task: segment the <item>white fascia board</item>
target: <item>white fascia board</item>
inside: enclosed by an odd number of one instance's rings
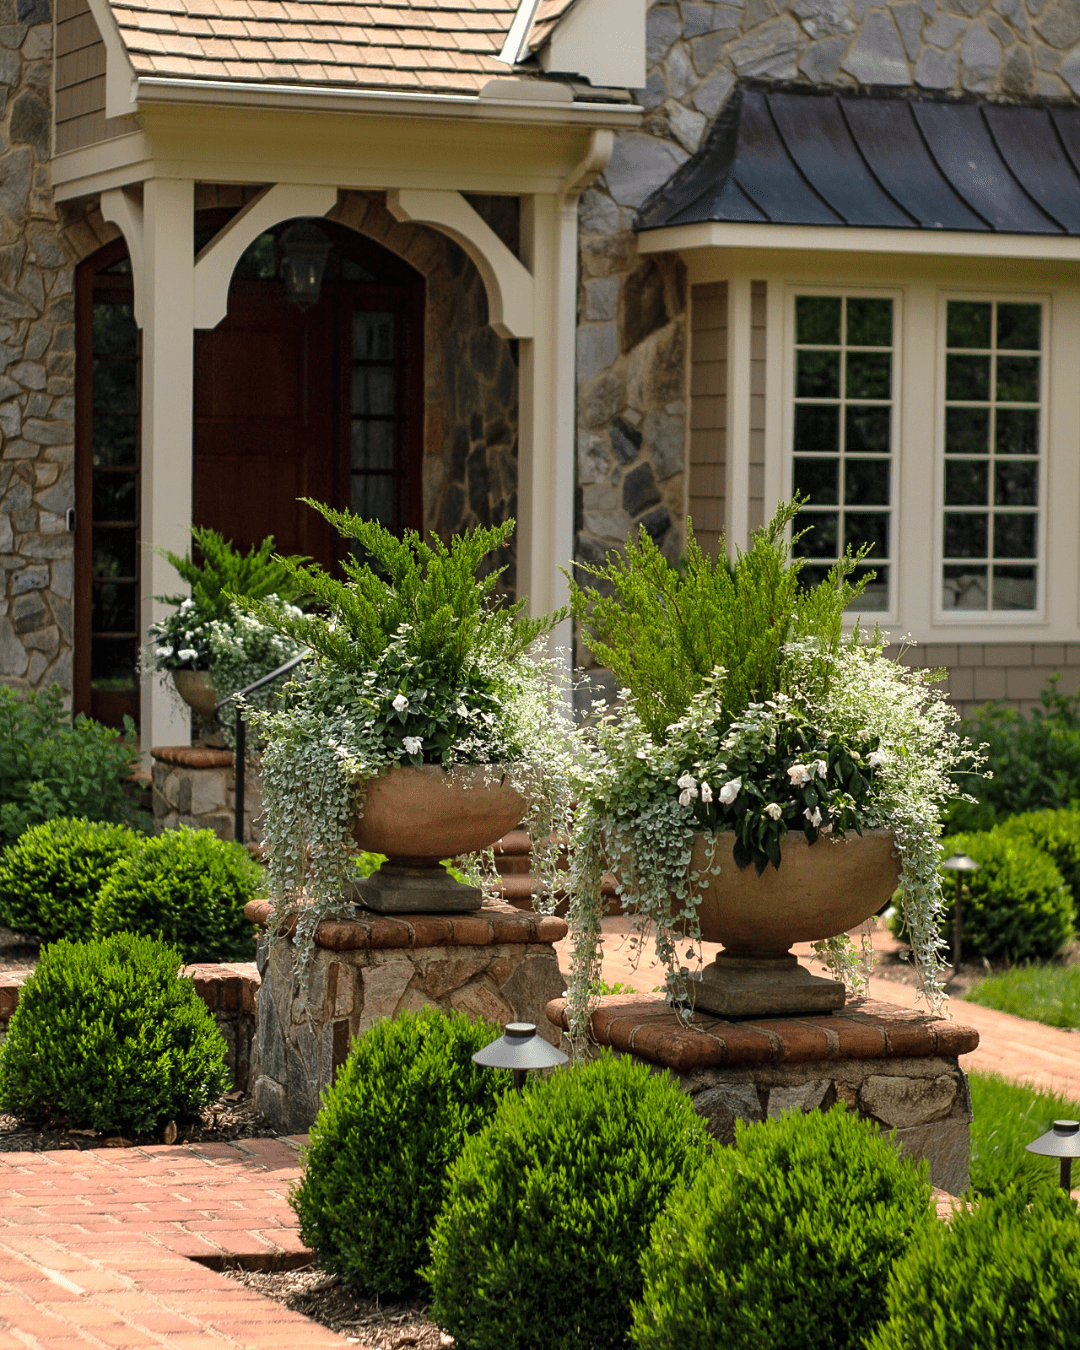
[[[521,59],[539,0],[521,0],[498,59],[510,65],[514,65]]]
[[[392,114],[490,120],[508,122],[586,123],[593,126],[627,127],[637,122],[644,110],[636,104],[488,98],[477,95],[442,95],[322,86],[278,85],[261,83],[171,79],[164,77],[139,78],[135,91],[136,104],[171,103],[315,111]]]
[[[560,19],[537,54],[543,69],[549,72],[575,74],[587,78],[595,87],[642,89],[646,82],[646,0],[577,0],[576,4]]]
[[[639,254],[675,252],[684,253],[714,249],[766,249],[811,252],[877,253],[885,254],[1030,259],[1053,261],[1080,261],[1080,237],[909,229],[885,229],[833,226],[812,227],[750,223],[706,222],[639,231],[637,241]]]

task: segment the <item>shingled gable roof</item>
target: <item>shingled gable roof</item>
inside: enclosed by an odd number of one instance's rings
[[[510,75],[510,67],[498,59],[520,0],[109,0],[136,76],[283,84],[302,83],[433,93],[477,94],[489,80]]]
[[[545,43],[558,23],[573,6],[577,0],[539,0],[529,34],[528,43],[528,50],[535,52]]]

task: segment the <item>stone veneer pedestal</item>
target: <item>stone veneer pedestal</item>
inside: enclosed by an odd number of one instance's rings
[[[563,920],[523,913],[506,904],[490,904],[471,914],[387,916],[372,913],[319,924],[309,970],[306,1007],[301,1001],[291,939],[259,943],[258,965],[261,976],[252,1071],[255,1105],[280,1131],[297,1132],[308,1129],[318,1112],[320,1095],[347,1057],[352,1041],[381,1018],[431,1006],[497,1022],[530,1021],[554,1044],[560,1033],[545,1020],[545,1006],[565,988],[553,944],[567,934]],[[269,916],[269,901],[255,901],[246,906],[247,917],[264,927]]]
[[[157,834],[183,825],[196,829],[209,829],[225,840],[235,839],[235,774],[233,754],[227,750],[197,746],[159,746],[151,749],[154,827]],[[249,766],[245,775],[245,842],[259,844],[262,837],[256,821],[262,814],[261,778]]]
[[[974,1029],[877,1002],[856,1000],[831,1015],[732,1022],[697,1013],[690,1028],[682,1026],[662,995],[617,996],[602,997],[590,1023],[594,1041],[645,1063],[670,1070],[720,1143],[732,1144],[736,1120],[760,1121],[785,1111],[827,1109],[838,1101],[895,1133],[899,1147],[915,1159],[928,1158],[932,1184],[954,1195],[968,1188],[970,1101],[966,1079],[957,1057],[976,1049],[980,1037]],[[553,1026],[566,1028],[564,999],[550,1002],[546,1013]]]

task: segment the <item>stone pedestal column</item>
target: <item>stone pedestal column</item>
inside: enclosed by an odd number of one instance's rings
[[[156,834],[182,825],[197,829],[211,829],[223,840],[235,839],[235,771],[233,754],[228,750],[183,746],[159,746],[151,749],[154,827]],[[244,793],[245,843],[262,843],[257,822],[262,812],[261,777],[249,767],[245,773]]]
[[[895,1132],[896,1144],[912,1158],[929,1160],[931,1184],[956,1196],[968,1188],[971,1110],[967,1082],[957,1058],[976,1049],[980,1037],[974,1029],[877,1002],[856,1000],[830,1015],[731,1022],[697,1013],[690,1028],[682,1026],[662,995],[604,996],[592,1018],[591,1031],[596,1043],[672,1072],[721,1144],[733,1143],[736,1120],[761,1121],[789,1110],[826,1110],[838,1102]],[[566,1027],[565,1002],[561,998],[548,1005],[547,1016],[555,1027]]]
[[[530,1021],[554,1044],[560,1034],[545,1018],[545,1005],[566,988],[553,944],[566,935],[567,925],[559,918],[530,915],[501,902],[467,915],[377,915],[323,922],[317,930],[303,1006],[291,939],[260,943],[258,963],[261,976],[253,1064],[254,1104],[279,1130],[289,1133],[308,1130],[318,1112],[320,1094],[345,1061],[354,1038],[363,1034],[378,1020],[405,1011],[433,1007],[499,1023]],[[252,922],[266,924],[270,902],[254,901],[245,910]]]

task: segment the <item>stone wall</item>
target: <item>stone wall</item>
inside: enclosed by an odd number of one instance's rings
[[[35,687],[56,682],[68,693],[71,687],[73,536],[67,532],[65,513],[74,503],[73,468],[74,371],[73,260],[54,207],[49,180],[52,24],[49,0],[0,0],[0,503],[0,681]]]
[[[222,840],[235,839],[236,784],[233,754],[229,751],[198,746],[178,747],[155,747],[152,751],[152,804],[155,834],[183,826],[195,829],[210,829]],[[250,765],[246,769],[244,783],[244,843],[255,844],[263,842],[259,824],[262,814],[261,777]]]

